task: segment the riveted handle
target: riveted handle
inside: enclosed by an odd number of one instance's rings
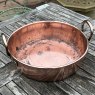
[[[90,35],[88,39],[88,41],[90,41],[93,35],[94,31],[94,29],[90,21],[88,20],[84,20],[82,23],[82,31],[84,31],[84,25],[87,24],[88,24],[88,25],[90,28]]]

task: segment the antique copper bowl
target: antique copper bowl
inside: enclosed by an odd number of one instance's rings
[[[71,75],[77,70],[80,65],[80,61],[84,58],[87,52],[88,48],[88,40],[84,34],[80,30],[73,26],[69,24],[63,22],[53,21],[41,21],[37,22],[31,23],[20,28],[13,33],[12,34],[8,40],[7,42],[4,34],[1,35],[5,44],[8,53],[9,53],[13,60],[14,60],[17,62],[17,66],[21,71],[23,74],[30,78],[35,79],[41,81],[52,81],[61,80]],[[82,28],[83,28],[85,23],[87,23],[90,27],[91,33],[89,39],[90,40],[92,36],[93,32],[93,28],[90,22],[86,20],[82,23]],[[73,59],[73,61],[71,60],[69,59]],[[64,54],[65,52],[65,56]]]

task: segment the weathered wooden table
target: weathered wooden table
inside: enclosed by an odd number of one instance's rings
[[[33,80],[29,79],[24,76],[18,71],[17,72],[16,64],[12,62],[10,58],[7,56],[6,52],[1,36],[0,37],[0,95],[95,95],[95,34],[94,34],[89,44],[89,49],[87,54],[85,58],[82,62],[83,64],[77,72],[73,75],[63,81],[57,82],[40,82]],[[72,11],[63,7],[60,6],[53,3],[49,3],[38,7],[31,12],[29,13],[23,14],[23,15],[16,18],[13,18],[7,21],[3,22],[0,23],[0,34],[3,32],[9,35],[18,28],[28,23],[41,20],[55,20],[67,22],[78,27],[79,29],[81,26],[81,22],[86,19],[90,19],[94,26],[94,20],[93,22],[90,18]],[[87,26],[85,29],[85,34],[89,34],[89,29]]]

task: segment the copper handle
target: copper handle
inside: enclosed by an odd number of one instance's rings
[[[94,29],[90,21],[86,20],[85,19],[82,23],[82,32],[84,30],[84,26],[86,22],[90,28],[90,37],[89,35],[88,41],[90,41],[93,35],[94,31]]]

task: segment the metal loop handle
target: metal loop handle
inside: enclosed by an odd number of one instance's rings
[[[86,20],[85,19],[82,23],[82,32],[84,29],[84,24],[87,23],[90,28],[90,35],[88,39],[88,41],[90,41],[93,35],[94,31],[94,29],[90,21]]]
[[[2,38],[6,49],[7,55],[10,56],[10,59],[11,57],[8,51],[7,46],[7,42],[6,35],[7,34],[1,33]],[[9,36],[8,37],[9,39]]]
[[[1,34],[5,47],[7,47],[7,42],[6,37],[4,33],[1,33]]]
[[[7,55],[8,55],[13,62],[16,62],[14,60],[8,51],[7,47],[7,43],[6,34],[2,33],[1,34],[2,38],[5,46]],[[10,37],[8,36],[7,34],[8,38]]]

